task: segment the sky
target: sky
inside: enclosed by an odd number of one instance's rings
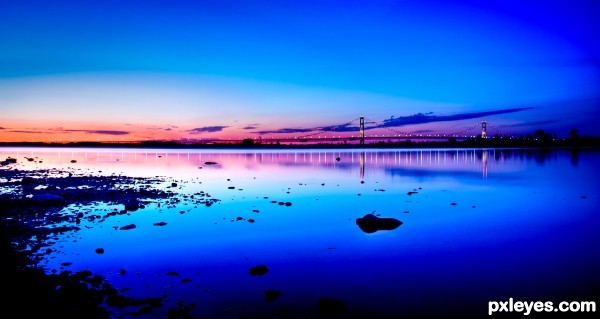
[[[600,126],[594,124],[600,109],[600,2],[593,0],[514,1],[478,0],[268,1],[244,0],[176,1],[59,1],[0,0],[0,141],[123,141],[167,139],[302,137],[308,135],[358,134],[358,118],[365,116],[368,134],[425,134],[480,133],[482,120],[488,122],[488,134],[526,135],[540,129],[566,138],[574,127],[583,135],[600,136]]]

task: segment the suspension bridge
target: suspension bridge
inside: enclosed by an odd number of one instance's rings
[[[398,142],[412,140],[448,140],[452,139],[458,141],[479,137],[485,139],[491,136],[498,136],[502,137],[509,136],[501,130],[486,121],[476,122],[469,126],[453,132],[436,132],[432,130],[412,132],[401,131],[395,128],[401,125],[408,125],[394,123],[394,118],[377,122],[362,116],[342,124],[304,129],[278,130],[270,132],[259,132],[257,137],[253,138],[246,137],[238,138],[201,137],[197,138],[183,138],[176,140],[148,140],[144,141],[124,140],[113,140],[108,143],[121,143],[125,144],[145,142],[175,142],[179,144],[239,144],[248,141],[258,144],[360,144],[383,142]]]
[[[445,140],[452,139],[457,140],[462,140],[479,137],[485,139],[491,136],[507,136],[504,132],[486,121],[479,122],[458,131],[447,133],[428,131],[424,133],[406,132],[395,129],[390,123],[374,121],[362,116],[351,121],[342,124],[323,127],[319,127],[312,129],[304,129],[301,133],[279,132],[276,131],[271,134],[264,134],[253,140],[258,143],[353,143],[362,144],[383,141],[424,140]],[[231,139],[205,138],[189,142],[199,143],[234,143],[242,141],[242,139]],[[370,131],[375,133],[368,133]]]

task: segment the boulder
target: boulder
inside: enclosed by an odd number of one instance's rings
[[[357,218],[356,223],[363,232],[368,233],[373,233],[377,231],[384,230],[394,230],[404,223],[394,218],[380,218],[372,214],[367,214],[361,218]]]

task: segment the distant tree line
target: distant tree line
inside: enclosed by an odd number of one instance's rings
[[[145,141],[137,143],[82,142],[58,143],[34,142],[0,142],[0,146],[49,146],[130,148],[134,147],[147,148],[262,148],[312,148],[316,147],[323,148],[350,148],[363,147],[368,148],[397,147],[401,148],[460,147],[470,148],[477,147],[521,147],[525,148],[532,147],[600,147],[600,137],[580,136],[578,129],[572,128],[568,138],[557,138],[556,134],[546,132],[539,128],[532,133],[515,137],[496,135],[484,138],[480,135],[475,137],[462,140],[452,137],[445,141],[413,141],[409,139],[401,141],[382,141],[367,143],[363,145],[348,143],[320,143],[284,144],[279,142],[267,144],[248,138],[235,142],[204,144],[198,144],[180,143],[176,141]]]

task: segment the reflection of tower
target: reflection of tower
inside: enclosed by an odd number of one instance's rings
[[[483,150],[482,155],[482,176],[485,178],[487,178],[488,172],[488,152],[487,150]]]
[[[360,119],[360,125],[359,136],[360,144],[363,145],[364,145],[364,116],[361,116]]]
[[[486,121],[482,121],[482,130],[481,137],[483,138],[487,138],[487,134],[486,130],[487,126],[487,122]]]
[[[361,152],[360,155],[359,164],[360,162],[360,179],[362,183],[364,181],[365,163],[365,152]]]

